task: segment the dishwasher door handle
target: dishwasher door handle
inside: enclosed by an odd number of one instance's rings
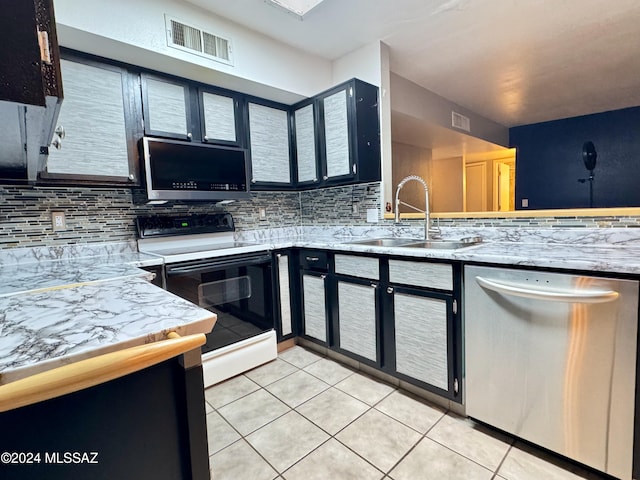
[[[540,288],[525,286],[521,284],[512,284],[492,279],[476,276],[476,281],[481,287],[501,294],[506,295],[549,301],[573,303],[604,303],[614,301],[619,297],[619,293],[613,290],[562,290],[547,288]]]

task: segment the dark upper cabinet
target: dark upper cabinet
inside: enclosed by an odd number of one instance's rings
[[[40,174],[39,183],[51,183],[134,186],[140,183],[135,143],[138,135],[134,113],[136,109],[133,92],[137,85],[137,76],[118,66],[65,52],[61,61],[62,78],[65,84],[66,97],[57,121],[57,132],[64,132],[64,137],[56,142],[57,148],[50,148],[45,168]]]
[[[251,181],[251,189],[260,190],[286,189],[294,187],[292,158],[291,152],[290,117],[288,106],[274,103],[250,97],[247,101],[248,143],[252,168]]]
[[[244,146],[244,133],[242,127],[242,106],[240,94],[175,78],[141,73],[142,99],[145,135],[197,142],[212,143],[235,146]]]
[[[357,79],[353,79],[315,96],[312,104],[305,101],[293,106],[293,125],[298,178],[296,183],[300,187],[328,186],[377,181],[381,180],[378,95],[378,88],[372,85]],[[312,147],[309,119],[314,118],[313,133],[315,143]],[[316,175],[312,177],[314,152],[316,156]],[[308,108],[312,105],[313,111]]]
[[[239,95],[224,91],[205,87],[198,88],[199,115],[201,130],[200,132],[202,141],[208,143],[215,143],[238,146],[244,144],[244,130],[242,126],[242,100]]]
[[[185,140],[193,140],[194,133],[199,137],[199,132],[196,120],[197,110],[193,105],[189,84],[185,82],[143,73],[141,77],[142,94],[143,100],[144,132],[146,136],[166,137]]]
[[[292,108],[292,115],[291,119],[293,132],[292,140],[293,144],[293,151],[296,168],[296,178],[298,187],[311,186],[319,185],[320,176],[319,172],[317,130],[317,103],[313,98],[304,102],[298,104]]]
[[[1,0],[0,28],[3,34],[0,46],[0,131],[0,179],[17,182],[35,181],[46,157],[46,150],[50,143],[63,94],[60,73],[59,56],[52,0],[24,0],[19,2]]]

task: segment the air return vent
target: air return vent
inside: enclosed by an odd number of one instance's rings
[[[452,127],[454,127],[465,131],[470,132],[470,119],[463,115],[456,112],[452,111]]]
[[[230,40],[198,28],[171,17],[165,15],[167,35],[167,42],[168,46],[175,48],[231,65],[233,63],[232,52],[232,46]]]

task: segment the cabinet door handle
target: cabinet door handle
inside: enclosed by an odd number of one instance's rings
[[[388,294],[392,294],[394,291],[395,290],[391,287],[387,287],[387,290],[386,290]]]
[[[309,256],[305,257],[306,260],[310,262],[315,262],[319,261],[319,257],[310,257]]]

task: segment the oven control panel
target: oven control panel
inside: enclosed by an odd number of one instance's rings
[[[158,215],[137,217],[137,226],[139,238],[159,237],[160,236],[208,233],[230,232],[234,231],[234,224],[232,215],[229,213],[214,213],[210,214],[197,214],[177,216],[173,215]]]

